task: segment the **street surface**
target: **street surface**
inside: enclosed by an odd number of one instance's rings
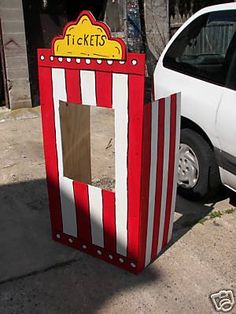
[[[0,142],[1,146],[0,165],[0,314],[38,314],[115,313],[154,313],[158,314],[169,313],[177,314],[202,313],[217,313],[210,300],[209,295],[223,289],[232,289],[236,299],[236,194],[223,189],[216,200],[211,200],[210,204],[193,203],[178,197],[176,209],[173,241],[168,248],[153,265],[149,267],[141,274],[136,276],[94,258],[52,241],[50,234],[50,225],[42,143],[40,114],[38,109],[17,111],[12,114],[4,110],[0,110]],[[236,314],[236,305],[231,312]]]

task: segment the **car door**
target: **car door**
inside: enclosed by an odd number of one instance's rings
[[[154,76],[154,90],[156,99],[165,97],[174,92],[181,92],[181,116],[192,121],[204,131],[210,140],[213,146],[219,148],[219,140],[216,129],[216,117],[224,90],[226,76],[230,59],[230,52],[226,58],[229,45],[232,39],[236,22],[236,10],[219,10],[202,13],[194,18],[170,43],[158,62]]]
[[[236,31],[229,48],[228,57],[229,61],[229,68],[226,81],[224,90],[217,114],[216,127],[220,145],[220,150],[216,150],[216,154],[219,166],[221,167],[221,175],[223,183],[236,191]]]

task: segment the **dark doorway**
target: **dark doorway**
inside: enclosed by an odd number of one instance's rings
[[[4,82],[3,69],[2,62],[2,58],[0,58],[0,107],[3,106],[5,106],[5,97]]]
[[[68,20],[76,20],[76,19],[81,11],[86,10],[87,10],[91,11],[97,20],[103,20],[104,18],[106,8],[107,0],[87,0],[73,1],[70,0],[66,1],[66,6],[67,16]]]
[[[65,26],[66,20],[65,7],[62,1],[53,0],[45,1],[41,0],[37,1],[27,0],[23,0],[23,4],[27,49],[29,72],[29,77],[31,89],[31,95],[33,107],[39,105],[38,84],[37,61],[37,48],[49,48],[53,37],[58,34],[61,34],[64,24]]]
[[[29,71],[29,77],[30,81],[32,102],[33,106],[39,105],[38,84],[37,61],[37,48],[50,48],[52,39],[57,35],[62,34],[65,24],[69,21],[76,20],[76,19],[82,10],[90,10],[98,20],[103,20],[105,13],[107,0],[82,0],[78,1],[66,0],[40,0],[36,1],[30,0],[23,0],[23,4],[26,36]]]
[[[8,96],[7,92],[6,75],[5,66],[4,55],[3,42],[2,37],[1,20],[0,21],[0,107],[6,106],[7,108],[8,106]]]

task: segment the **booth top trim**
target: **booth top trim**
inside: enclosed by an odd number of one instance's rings
[[[135,53],[127,53],[127,60],[108,60],[84,58],[57,57],[52,55],[51,49],[38,49],[38,63],[39,67],[60,68],[69,69],[88,70],[109,72],[118,73],[122,73],[138,75],[145,75],[145,54]]]

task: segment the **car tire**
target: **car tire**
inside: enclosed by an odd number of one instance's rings
[[[178,193],[184,197],[188,199],[195,200],[201,200],[207,198],[213,197],[218,191],[221,184],[219,172],[215,157],[214,152],[211,147],[208,143],[203,137],[193,130],[188,128],[183,128],[185,129],[181,129],[179,158],[178,173]]]

